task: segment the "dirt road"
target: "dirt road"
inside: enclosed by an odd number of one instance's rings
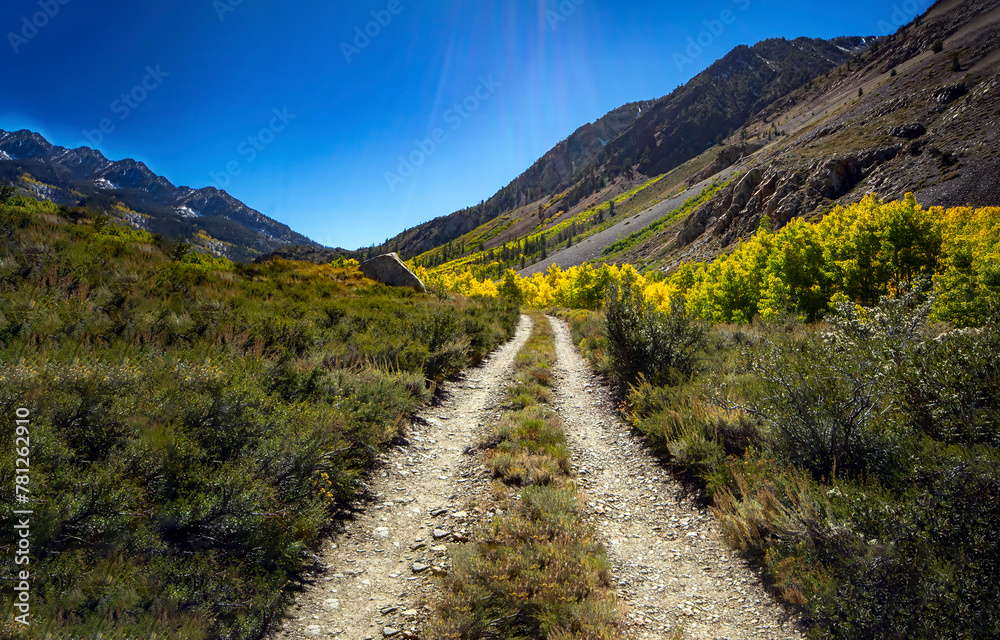
[[[567,326],[550,318],[555,331],[558,358],[555,405],[566,425],[583,508],[608,547],[625,630],[630,638],[674,638],[673,630],[683,628],[685,639],[771,640],[800,637],[790,622],[782,620],[783,609],[765,592],[754,572],[725,548],[712,515],[683,497],[681,487],[616,417],[607,391],[572,345]],[[308,638],[374,639],[383,637],[416,638],[438,595],[434,575],[446,569],[447,543],[472,531],[476,514],[465,511],[469,499],[487,484],[486,473],[473,457],[463,453],[501,413],[496,407],[510,379],[512,361],[530,334],[531,320],[523,315],[515,338],[461,380],[448,386],[443,403],[423,411],[408,435],[409,444],[386,454],[383,467],[370,482],[377,498],[325,545],[305,591],[299,596],[282,631],[273,640]]]
[[[608,393],[572,344],[569,330],[563,322],[550,317],[556,335],[558,388],[555,402],[566,427],[585,508],[607,545],[624,619],[633,638],[666,638],[671,629],[683,627],[685,639],[738,640],[800,638],[793,624],[782,621],[783,610],[763,589],[758,576],[726,548],[713,515],[683,497],[682,487],[615,416]]]
[[[479,428],[491,418],[496,397],[502,392],[515,356],[530,334],[532,324],[528,316],[522,316],[514,339],[496,351],[482,366],[468,370],[463,379],[447,386],[443,403],[424,410],[408,433],[409,445],[390,451],[379,474],[368,482],[378,498],[363,514],[345,524],[342,532],[324,545],[312,583],[298,599],[282,632],[274,636],[276,640],[334,637],[355,640],[405,636],[416,631],[430,612],[425,606],[435,598],[434,571],[443,564],[449,532],[461,533],[469,528],[468,515],[459,510],[464,501],[468,458],[462,451],[475,441]]]

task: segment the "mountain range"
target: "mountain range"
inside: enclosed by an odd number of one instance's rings
[[[176,187],[135,160],[113,162],[87,147],[71,150],[51,145],[36,132],[0,132],[0,177],[34,194],[68,206],[86,205],[110,210],[134,224],[235,259],[266,259],[274,255],[319,262],[342,256],[363,257],[392,250],[428,266],[486,251],[529,273],[557,264],[567,266],[597,259],[634,262],[644,268],[670,269],[683,259],[708,259],[754,231],[765,215],[778,227],[798,216],[820,215],[835,204],[859,201],[867,192],[894,199],[913,191],[922,205],[1000,204],[1000,137],[996,124],[1000,111],[1000,4],[995,0],[941,0],[892,35],[876,37],[769,39],[751,46],[739,46],[663,98],[626,104],[574,131],[488,200],[406,230],[379,246],[350,251],[324,248],[217,189]],[[713,181],[722,186],[706,201],[668,226],[663,223]],[[657,227],[623,249],[621,241],[649,224]],[[583,215],[608,206],[609,218]]]
[[[940,0],[889,36],[832,40],[767,40],[751,47],[738,47],[682,87],[642,109],[615,137],[588,156],[581,155],[559,182],[538,181],[537,165],[481,205],[427,222],[390,240],[382,249],[397,251],[423,265],[496,265],[493,278],[510,266],[528,275],[556,265],[566,267],[594,261],[630,262],[645,270],[669,271],[685,260],[709,260],[755,232],[765,216],[776,229],[795,217],[815,218],[839,204],[851,204],[871,193],[885,199],[898,199],[912,192],[922,206],[983,206],[1000,204],[1000,4],[995,0]],[[558,146],[540,161],[544,167],[565,156]],[[570,137],[586,139],[586,126]],[[476,220],[487,220],[466,232]]]
[[[751,47],[741,45],[662,99],[626,104],[594,122],[581,127],[538,160],[530,168],[484,203],[438,218],[408,230],[391,239],[386,246],[409,258],[455,239],[506,212],[532,206],[561,193],[559,205],[567,211],[581,201],[615,184],[625,191],[641,177],[662,174],[696,156],[742,125],[762,108],[799,87],[817,75],[838,67],[869,46],[872,38],[846,37],[828,41],[808,38],[766,40]]]
[[[25,130],[11,132],[0,130],[0,179],[16,184],[36,196],[67,206],[88,206],[107,211],[135,225],[167,237],[188,241],[206,250],[238,260],[245,260],[291,245],[320,246],[303,235],[251,208],[225,192],[212,187],[197,189],[175,186],[167,179],[154,173],[143,163],[131,159],[111,161],[98,151],[87,147],[68,149],[51,144],[38,133]]]

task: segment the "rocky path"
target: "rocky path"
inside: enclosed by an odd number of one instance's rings
[[[670,638],[672,629],[683,628],[685,640],[769,640],[801,638],[793,623],[783,619],[783,610],[764,590],[757,575],[726,549],[713,515],[684,498],[681,486],[653,459],[640,441],[616,417],[607,392],[573,345],[568,327],[560,320],[549,318],[555,332],[558,359],[556,405],[564,424],[574,457],[581,503],[607,545],[623,617],[631,638]]]
[[[682,489],[617,418],[607,390],[578,353],[563,322],[550,318],[556,337],[557,356],[555,405],[566,426],[583,510],[607,545],[626,634],[632,639],[675,638],[674,631],[682,628],[684,640],[775,640],[801,637],[747,565],[726,550],[713,516],[682,496]],[[408,436],[409,444],[388,453],[379,474],[369,482],[377,498],[324,547],[305,591],[299,596],[283,629],[272,639],[333,638],[369,640],[386,637],[416,638],[438,595],[433,576],[446,569],[447,542],[462,541],[482,514],[465,512],[474,495],[487,490],[486,474],[474,457],[462,454],[500,413],[496,408],[510,379],[511,364],[532,330],[530,318],[522,316],[515,338],[461,380],[447,387],[446,401],[421,413]]]
[[[514,358],[529,336],[532,324],[528,316],[522,316],[514,339],[496,351],[482,366],[468,370],[463,379],[446,387],[445,402],[423,411],[408,435],[409,444],[388,453],[380,473],[369,482],[377,500],[357,518],[345,524],[343,531],[323,546],[315,573],[306,578],[312,583],[298,598],[282,631],[273,637],[277,640],[308,638],[339,638],[361,640],[386,637],[413,638],[429,613],[428,604],[435,599],[433,576],[443,568],[447,541],[467,533],[469,515],[462,511],[472,473],[463,449],[473,444],[482,424],[492,417],[493,408],[509,377]]]

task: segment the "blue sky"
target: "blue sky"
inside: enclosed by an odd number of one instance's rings
[[[585,0],[381,0],[352,2],[240,0],[5,0],[0,12],[4,42],[0,44],[0,129],[34,129],[58,146],[95,146],[112,160],[135,157],[176,184],[197,188],[215,184],[257,209],[324,244],[354,248],[380,242],[406,228],[488,198],[576,128],[625,103],[663,96],[736,46],[772,37],[881,35],[929,7],[930,0],[846,0],[836,3],[748,0],[688,2]]]

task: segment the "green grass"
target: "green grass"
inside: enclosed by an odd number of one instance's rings
[[[381,448],[405,431],[408,417],[431,396],[437,383],[478,360],[513,333],[519,312],[502,302],[447,299],[373,284],[352,266],[311,265],[278,260],[261,265],[244,265],[181,250],[144,232],[114,225],[92,212],[62,208],[16,196],[0,207],[0,342],[0,413],[11,418],[18,407],[30,409],[32,638],[96,638],[258,638],[278,622],[307,559],[348,501],[357,495]],[[14,481],[14,424],[5,418],[0,434],[0,481],[5,488],[3,517],[10,519]],[[0,638],[28,637],[12,623],[11,605],[5,602]],[[0,534],[0,546],[11,551],[13,530]]]
[[[493,517],[481,523],[470,544],[451,547],[453,570],[443,580],[444,596],[425,635],[430,638],[484,638],[608,639],[620,637],[608,563],[603,546],[595,538],[593,529],[582,521],[577,508],[575,486],[570,475],[570,457],[561,423],[555,411],[547,405],[553,383],[551,369],[555,362],[554,335],[546,318],[536,314],[533,333],[515,361],[515,383],[508,391],[509,409],[480,446],[486,450],[485,462],[495,475]]]

